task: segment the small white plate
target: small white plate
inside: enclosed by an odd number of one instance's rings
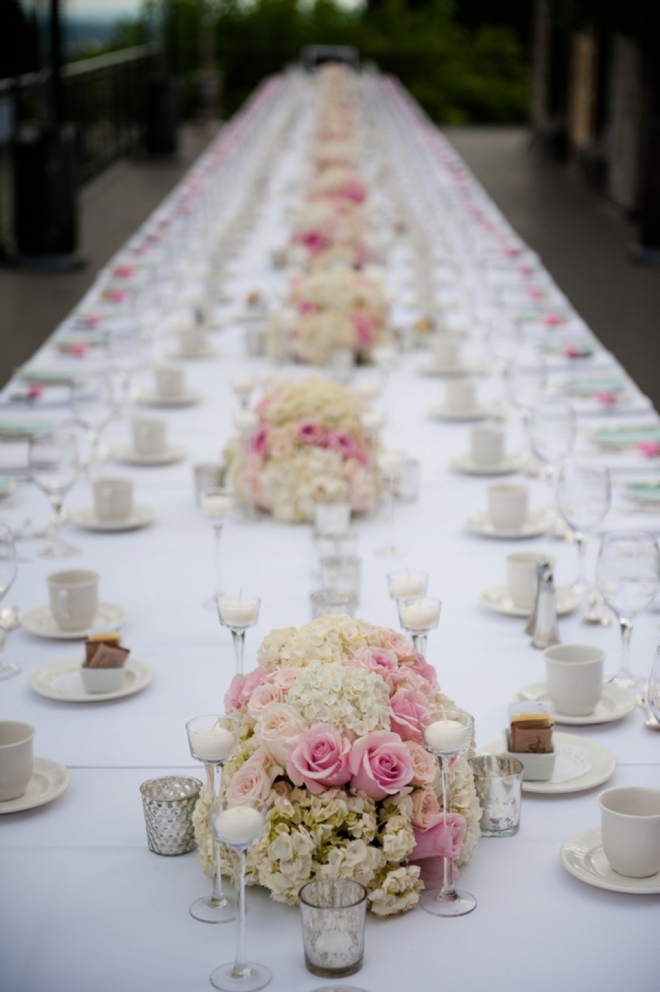
[[[70,773],[66,767],[55,761],[35,756],[33,760],[33,774],[26,791],[22,796],[12,800],[0,801],[0,814],[23,811],[46,804],[58,797],[70,785]]]
[[[492,611],[507,616],[521,618],[529,618],[532,611],[514,604],[506,584],[490,586],[479,594],[479,600],[483,606]],[[567,615],[576,609],[582,601],[582,594],[570,586],[561,585],[556,587],[556,594],[557,612],[559,616]]]
[[[69,512],[69,517],[72,523],[81,528],[94,531],[109,532],[118,532],[134,530],[144,527],[152,523],[156,518],[156,512],[154,508],[140,505],[134,505],[130,516],[127,520],[110,522],[98,520],[93,506]]]
[[[199,391],[193,390],[188,390],[176,397],[165,398],[153,392],[142,392],[137,394],[136,401],[139,405],[151,407],[164,408],[177,408],[186,407],[198,404],[202,400],[202,395]]]
[[[493,406],[488,406],[482,405],[474,407],[473,409],[460,412],[448,409],[445,404],[436,404],[428,410],[431,417],[442,421],[455,422],[474,422],[486,419],[497,419],[501,414],[501,409]]]
[[[603,685],[603,693],[594,713],[586,716],[571,716],[559,713],[555,709],[548,694],[546,680],[523,685],[515,694],[514,701],[542,701],[557,723],[568,725],[589,725],[605,723],[616,721],[626,716],[634,710],[637,704],[634,696],[625,689],[614,684],[606,682]]]
[[[56,701],[90,703],[107,701],[128,696],[141,691],[154,679],[154,671],[148,664],[129,657],[124,667],[124,683],[121,689],[104,693],[89,693],[85,691],[80,670],[83,660],[82,656],[53,663],[40,669],[33,674],[30,680],[31,687],[37,694]]]
[[[609,779],[615,771],[617,762],[613,753],[601,744],[584,737],[555,731],[553,735],[553,744],[557,755],[554,772],[550,781],[542,782],[523,781],[522,788],[524,792],[557,795],[582,791],[601,785]],[[478,749],[478,754],[502,754],[506,752],[506,742],[503,736]]]
[[[207,347],[198,351],[193,351],[193,352],[177,349],[168,353],[168,357],[175,359],[203,359],[215,357],[218,357],[219,351],[210,345],[207,345]]]
[[[466,528],[473,533],[491,538],[502,539],[519,539],[535,537],[543,534],[551,528],[555,522],[555,514],[548,511],[530,513],[527,520],[523,526],[517,530],[501,530],[494,527],[486,511],[468,515],[465,521]]]
[[[484,363],[471,363],[448,366],[439,364],[435,359],[430,358],[418,364],[418,372],[424,375],[444,377],[453,377],[457,376],[462,377],[469,375],[488,376],[491,370],[489,366]]]
[[[647,895],[660,893],[660,872],[646,878],[635,878],[622,875],[614,871],[607,860],[602,845],[601,829],[596,826],[572,835],[561,847],[560,858],[563,866],[572,875],[582,881],[599,888],[631,894]]]
[[[162,453],[150,455],[144,455],[136,453],[132,447],[125,446],[111,449],[111,457],[115,460],[128,464],[139,466],[160,466],[177,463],[186,457],[187,453],[186,449],[180,445],[168,445]]]
[[[525,464],[525,455],[508,455],[501,462],[486,466],[475,463],[470,454],[466,454],[453,457],[450,462],[451,467],[455,470],[464,474],[479,476],[500,476],[514,473],[521,470]]]
[[[100,602],[98,611],[91,625],[83,629],[72,631],[62,631],[57,625],[51,613],[50,605],[47,604],[32,610],[23,616],[22,627],[28,632],[40,637],[59,640],[73,640],[86,639],[90,629],[99,627],[111,630],[118,629],[128,621],[128,612],[121,606],[107,602]]]
[[[0,476],[0,500],[6,499],[13,495],[17,488],[17,481],[14,477]]]

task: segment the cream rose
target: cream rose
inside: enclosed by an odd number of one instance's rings
[[[307,728],[306,722],[294,708],[285,703],[275,703],[268,708],[257,722],[255,732],[262,746],[277,764],[286,767],[287,754],[283,744],[304,732]]]

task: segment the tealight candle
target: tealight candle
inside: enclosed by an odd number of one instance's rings
[[[258,416],[252,411],[247,410],[245,411],[240,411],[235,414],[234,421],[236,428],[243,433],[251,432],[257,428],[259,421]]]
[[[203,497],[202,506],[204,515],[209,518],[214,519],[225,517],[231,510],[231,498],[226,495],[219,494],[217,495],[207,496]]]
[[[425,584],[422,579],[406,573],[390,580],[389,588],[391,596],[396,599],[404,599],[425,594]]]
[[[234,736],[227,728],[215,725],[200,728],[190,733],[190,744],[197,757],[202,760],[210,763],[224,761],[231,755],[235,741]]]
[[[408,605],[401,610],[401,619],[405,627],[412,630],[423,630],[431,628],[438,622],[439,616],[439,610],[431,604],[419,602]]]
[[[232,381],[232,385],[235,392],[240,395],[247,395],[251,393],[254,387],[253,379],[246,377],[235,377]]]
[[[471,735],[471,727],[453,719],[436,720],[426,728],[425,736],[428,746],[432,749],[438,751],[455,752],[460,750],[469,742]]]
[[[403,452],[391,451],[386,451],[379,454],[378,459],[378,465],[381,470],[386,471],[390,471],[395,470],[400,467],[405,459]]]
[[[355,387],[355,389],[359,395],[368,400],[375,398],[379,394],[380,390],[379,384],[375,381],[367,380],[368,381],[359,382]]]
[[[258,615],[258,606],[248,600],[235,599],[220,604],[220,614],[223,621],[229,626],[247,626],[254,622]]]
[[[375,431],[380,429],[384,423],[384,416],[379,412],[370,410],[362,414],[361,419],[361,424],[364,429],[368,431]]]
[[[249,844],[259,839],[263,833],[264,825],[264,817],[262,813],[250,806],[236,806],[223,810],[216,820],[217,832],[224,842]]]

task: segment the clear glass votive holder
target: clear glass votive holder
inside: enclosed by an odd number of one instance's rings
[[[413,502],[419,499],[421,484],[421,464],[420,460],[412,458],[406,458],[400,465],[395,483],[395,495],[397,500],[405,502]]]
[[[522,794],[523,766],[519,760],[505,756],[491,755],[484,755],[473,758],[471,762],[477,795],[483,811],[480,823],[482,836],[495,837],[506,837],[515,835],[519,830],[520,812]]]
[[[266,326],[264,321],[249,323],[245,326],[244,333],[244,337],[246,353],[250,357],[261,357],[265,355],[267,350],[267,335]]]
[[[226,474],[226,466],[222,463],[200,463],[193,466],[196,499],[197,504],[201,506],[201,495],[203,490],[214,488],[223,488]]]
[[[314,519],[315,531],[318,537],[331,535],[336,536],[348,534],[350,528],[351,508],[348,502],[319,502],[315,503]]]
[[[322,558],[320,564],[323,587],[328,590],[353,593],[359,597],[361,576],[361,558],[356,556],[333,556]]]
[[[357,594],[349,592],[342,592],[324,589],[312,592],[310,596],[312,608],[312,618],[316,619],[325,614],[344,614],[353,617],[357,608],[358,602]]]
[[[166,776],[161,778],[149,780],[141,784],[140,789],[142,796],[148,844],[150,850],[154,853],[165,856],[176,856],[184,854],[194,849],[196,845],[192,815],[203,783],[194,777]]]
[[[299,894],[305,962],[307,968],[312,974],[332,978],[339,978],[349,976],[359,971],[363,965],[366,904],[366,890],[360,883],[346,879],[313,880],[302,887]]]
[[[353,557],[357,555],[359,535],[355,531],[350,531],[346,534],[332,535],[320,535],[317,540],[319,559],[336,556],[343,557]]]

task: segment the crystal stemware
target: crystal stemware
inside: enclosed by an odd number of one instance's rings
[[[102,466],[99,456],[99,445],[101,434],[109,424],[117,412],[117,399],[111,375],[107,371],[96,369],[86,373],[76,380],[72,388],[72,410],[75,421],[83,430],[91,445],[91,453],[87,469],[88,476],[92,477]]]
[[[585,570],[585,559],[589,536],[605,518],[609,510],[611,501],[611,483],[608,469],[580,459],[567,458],[561,467],[557,488],[557,507],[562,516],[574,532],[579,554],[579,572],[575,587],[584,593],[588,587]]]
[[[212,829],[217,843],[222,843],[237,853],[239,861],[237,912],[236,952],[234,962],[221,965],[213,971],[210,977],[211,984],[224,992],[254,992],[268,984],[272,976],[270,971],[262,965],[247,960],[246,949],[245,908],[245,879],[247,851],[250,846],[260,840],[264,831],[266,819],[266,804],[257,801],[232,807],[224,798],[213,802],[210,812]]]
[[[29,467],[31,479],[47,496],[53,509],[52,526],[52,543],[38,553],[41,557],[60,558],[80,554],[80,549],[65,543],[59,537],[59,532],[63,522],[62,508],[65,497],[78,478],[79,466],[77,440],[73,432],[57,427],[51,432],[34,435],[30,440],[29,449]]]
[[[610,681],[634,692],[644,690],[646,681],[637,679],[630,668],[630,642],[634,625],[639,616],[650,606],[660,589],[660,551],[654,536],[645,532],[627,531],[615,531],[606,535],[601,542],[596,567],[596,580],[598,588],[605,601],[618,618],[622,637],[621,666],[619,671]]]
[[[244,645],[246,630],[258,623],[261,598],[245,595],[241,591],[238,596],[232,595],[220,596],[217,600],[217,606],[220,623],[231,631],[233,639],[236,662],[236,674],[243,674]]]
[[[417,596],[397,599],[397,605],[401,627],[411,636],[415,652],[426,655],[427,638],[430,631],[437,628],[439,621],[441,606],[441,601],[437,598]]]
[[[210,796],[210,810],[214,802],[219,801],[222,790],[222,775],[225,762],[231,758],[236,751],[240,729],[240,722],[233,716],[213,714],[196,717],[187,723],[186,728],[191,755],[197,760],[204,763],[207,777],[207,783]],[[236,919],[235,903],[223,893],[221,870],[221,852],[220,845],[214,835],[214,843],[215,871],[211,895],[197,899],[190,907],[190,913],[195,919],[210,923],[222,923]]]
[[[15,545],[12,533],[9,527],[4,524],[0,524],[0,601],[2,601],[14,582],[17,572],[17,557]],[[0,660],[0,681],[9,678],[20,672],[20,667],[14,662]],[[0,653],[4,648],[4,637],[3,635],[0,647]],[[12,629],[8,627],[2,630],[2,634],[6,635],[6,629]]]
[[[456,758],[469,748],[472,742],[474,719],[470,714],[456,708],[441,707],[420,718],[420,726],[425,749],[438,757],[441,772],[444,837],[443,849],[450,852],[443,856],[443,883],[441,889],[425,890],[419,902],[425,910],[434,915],[452,917],[466,915],[475,909],[477,904],[475,897],[464,891],[456,890],[454,883],[454,864],[455,850],[454,829],[460,827],[460,821],[453,820],[451,810],[453,777]]]
[[[231,511],[232,501],[229,490],[223,487],[204,487],[200,493],[203,515],[212,522],[214,534],[215,593],[202,605],[207,609],[216,609],[218,599],[222,592],[221,542],[224,520]]]

